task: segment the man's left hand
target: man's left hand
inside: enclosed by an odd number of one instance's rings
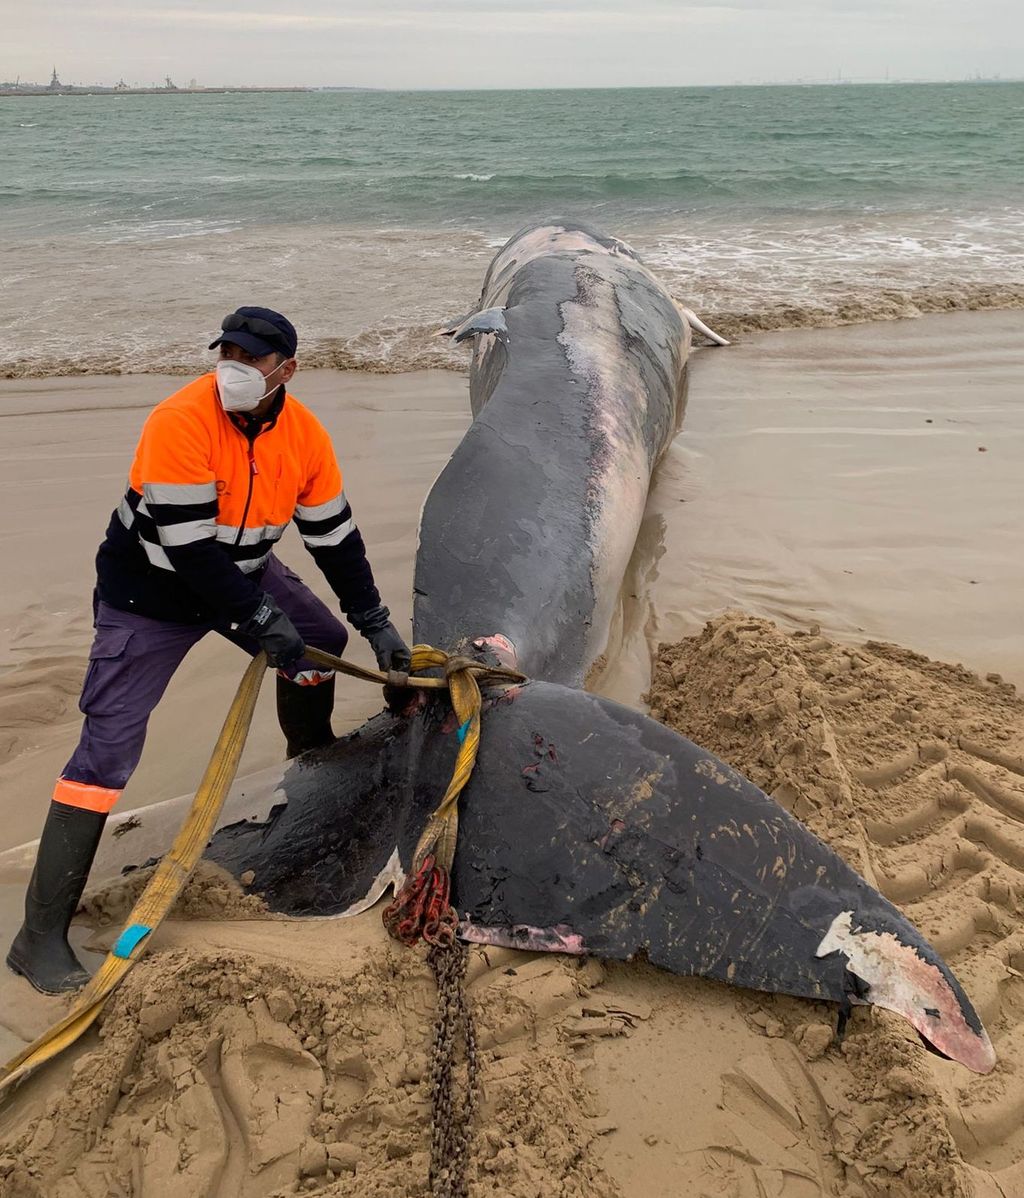
[[[387,607],[381,605],[367,611],[346,613],[349,621],[369,643],[373,651],[380,670],[385,671],[393,670],[402,673],[408,673],[411,665],[411,652],[403,639],[389,619],[390,613]],[[384,690],[385,701],[392,712],[399,713],[405,706],[409,697],[406,688],[385,685]]]
[[[408,673],[411,663],[411,651],[393,624],[389,622],[378,630],[364,634],[369,642],[378,663],[378,668],[384,671],[393,670],[403,673]]]

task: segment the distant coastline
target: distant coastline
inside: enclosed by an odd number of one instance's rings
[[[84,87],[70,86],[54,89],[44,86],[32,87],[0,87],[0,97],[95,96],[162,95],[167,96],[205,94],[221,95],[239,93],[251,94],[274,93],[304,93],[320,89],[299,86],[287,87],[167,87]]]
[[[425,93],[470,92],[536,92],[547,93],[567,91],[601,92],[606,91],[628,92],[729,90],[735,88],[767,88],[876,87],[963,86],[1021,84],[1024,77],[977,76],[961,79],[929,79],[891,78],[868,79],[846,78],[835,79],[747,80],[723,84],[683,84],[650,86],[580,87],[508,89],[500,87],[482,88],[424,88],[402,89],[349,85],[177,87],[159,86],[146,87],[93,85],[89,86],[0,83],[0,97],[164,95],[191,95],[349,93],[382,93],[412,91]]]

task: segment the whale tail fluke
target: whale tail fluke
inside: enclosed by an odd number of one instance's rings
[[[847,1004],[850,994],[903,1015],[937,1050],[983,1074],[995,1064],[994,1052],[979,1017],[947,965],[903,914],[792,815],[720,759],[649,717],[598,696],[553,684],[532,683],[488,714],[485,744],[473,783],[463,799],[461,844],[452,883],[466,938],[528,948],[583,952],[624,960],[639,956],[673,972],[711,977],[731,984]]]
[[[624,961],[639,957],[677,974],[707,976],[733,985],[847,1004],[851,997],[898,1012],[942,1053],[981,1073],[994,1065],[993,1048],[972,1005],[945,963],[904,916],[798,820],[728,765],[653,719],[604,698],[553,683],[535,682],[486,693],[479,758],[459,804],[459,844],[450,881],[463,939],[537,951],[581,952]],[[245,873],[273,909],[292,914],[350,914],[363,909],[408,873],[418,839],[442,795],[458,751],[457,721],[444,700],[424,700],[403,718],[384,713],[335,745],[300,758],[283,780],[287,801],[265,823],[227,827],[213,839],[207,854],[238,877]]]

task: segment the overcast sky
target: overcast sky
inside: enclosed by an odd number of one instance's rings
[[[688,85],[829,78],[962,78],[975,75],[1024,77],[1024,3],[1020,0],[683,0],[400,0],[396,4],[353,0],[0,0],[0,79],[46,82],[54,64],[63,82],[149,84],[170,75],[180,86],[194,78],[202,85],[325,85],[420,88]]]

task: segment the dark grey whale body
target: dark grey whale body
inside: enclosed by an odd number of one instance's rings
[[[472,426],[432,489],[424,507],[414,583],[414,626],[416,638],[445,648],[492,633],[510,639],[521,668],[528,676],[580,686],[588,666],[605,648],[610,617],[637,534],[653,468],[679,425],[690,330],[681,311],[627,245],[580,226],[541,226],[518,235],[498,254],[485,279],[478,312],[453,333],[478,338],[471,374]]]
[[[991,1044],[971,1004],[945,964],[903,915],[785,810],[714,756],[640,713],[577,689],[607,638],[613,603],[634,543],[653,468],[680,419],[691,322],[626,246],[585,227],[562,221],[525,230],[500,251],[487,276],[479,310],[452,332],[477,339],[470,383],[475,421],[435,484],[424,507],[415,575],[415,640],[517,664],[533,681],[486,692],[479,760],[460,802],[460,835],[451,884],[463,939],[624,959],[640,955],[671,971],[805,997],[872,1002],[900,1012],[940,1051],[983,1073],[995,1063]],[[403,878],[428,816],[444,792],[458,748],[454,718],[446,702],[419,695],[401,717],[384,713],[329,748],[302,756],[283,777],[284,801],[263,822],[239,822],[217,832],[207,854],[237,876],[252,870],[254,889],[277,911],[316,916],[355,912]]]

